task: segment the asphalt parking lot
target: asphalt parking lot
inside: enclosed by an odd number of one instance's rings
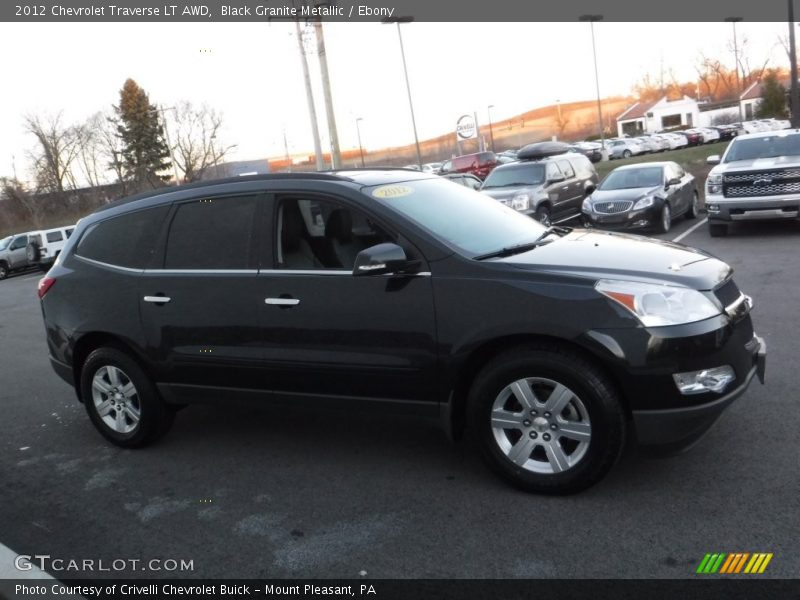
[[[800,276],[800,222],[738,225],[727,238],[710,238],[704,225],[689,233],[681,242],[709,251],[735,266],[738,287],[755,298],[754,327],[768,341],[767,384],[755,384],[728,411],[700,444],[684,455],[667,459],[646,458],[631,447],[605,481],[577,497],[543,497],[516,492],[491,474],[468,444],[450,445],[435,422],[367,413],[349,414],[294,409],[193,407],[181,412],[171,433],[160,444],[130,452],[110,446],[95,432],[73,392],[49,368],[40,313],[35,293],[39,272],[22,273],[0,283],[0,415],[2,424],[0,542],[21,554],[47,554],[65,559],[192,559],[194,571],[179,573],[121,571],[114,576],[452,578],[691,577],[706,552],[771,552],[775,555],[763,577],[797,577],[800,572],[799,398],[797,293]],[[694,222],[679,220],[664,240],[682,236]],[[88,574],[52,572],[61,579]]]

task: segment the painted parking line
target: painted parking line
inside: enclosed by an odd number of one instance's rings
[[[679,242],[683,239],[702,226],[709,220],[705,218],[700,221],[690,228],[676,237],[671,241],[675,242]]]

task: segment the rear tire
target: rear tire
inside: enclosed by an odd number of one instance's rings
[[[725,224],[713,223],[709,223],[709,233],[711,237],[722,237],[727,236],[728,232],[728,226]]]
[[[519,347],[497,356],[484,367],[475,379],[468,398],[468,425],[471,436],[477,441],[483,457],[494,472],[515,486],[526,491],[547,494],[572,494],[587,488],[601,480],[618,460],[624,446],[626,423],[622,402],[610,381],[595,365],[578,352],[552,343],[538,343]]]
[[[8,267],[5,262],[0,262],[0,280],[5,280],[8,276],[10,271]]]
[[[137,362],[124,352],[114,347],[105,346],[90,352],[81,370],[81,395],[91,421],[102,435],[113,444],[126,448],[142,447],[155,441],[169,430],[174,420],[174,410],[163,402],[154,384]]]

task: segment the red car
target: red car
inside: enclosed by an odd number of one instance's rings
[[[457,173],[469,173],[483,180],[488,176],[488,175],[500,162],[494,152],[482,152],[459,156],[444,162],[438,174]]]
[[[700,145],[704,143],[704,139],[701,133],[696,131],[676,131],[675,133],[685,136],[687,139],[689,146],[693,146]]]

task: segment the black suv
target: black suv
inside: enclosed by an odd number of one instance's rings
[[[763,378],[765,346],[752,330],[749,298],[738,291],[727,264],[687,247],[608,233],[547,227],[477,192],[435,176],[401,170],[251,176],[174,188],[115,202],[82,220],[39,289],[51,362],[58,375],[75,387],[94,425],[110,441],[125,448],[146,445],[168,430],[178,406],[205,401],[226,403],[237,399],[402,407],[438,416],[452,438],[468,429],[495,471],[523,489],[553,493],[571,493],[599,481],[615,462],[629,433],[645,444],[676,450],[700,438],[728,404],[745,391],[755,374]]]

